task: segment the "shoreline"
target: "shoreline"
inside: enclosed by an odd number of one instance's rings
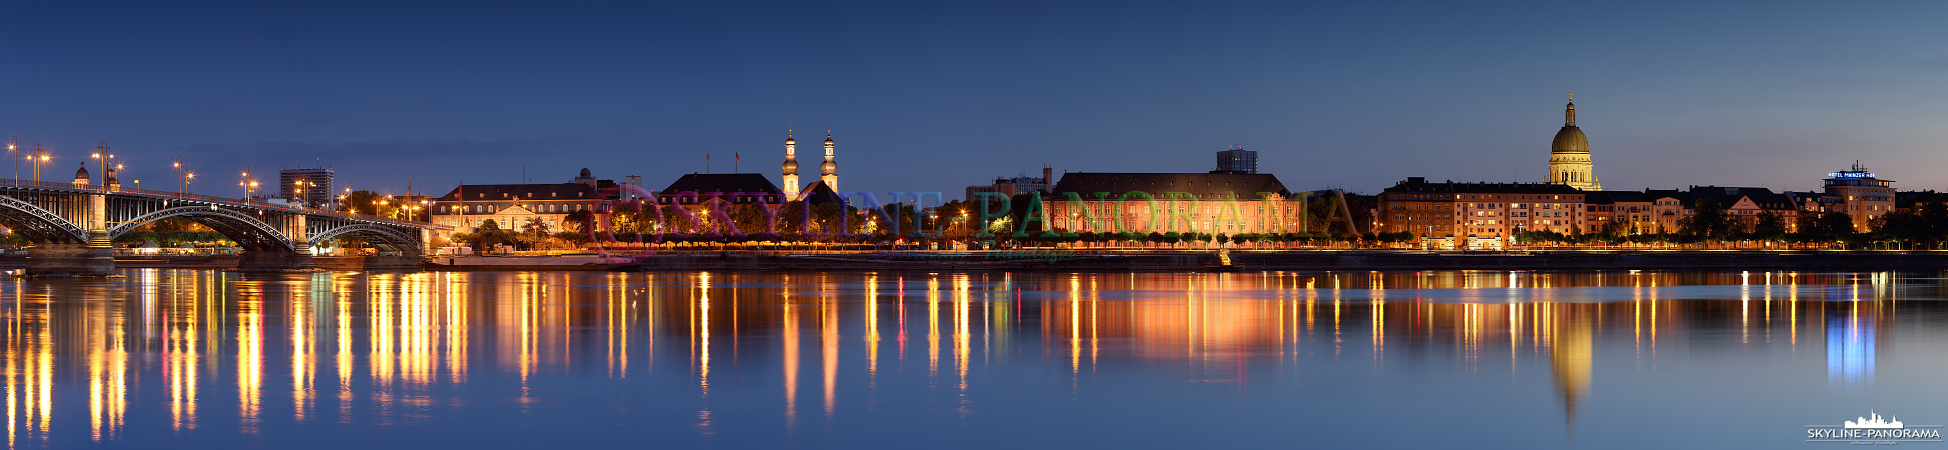
[[[704,252],[645,256],[638,262],[589,256],[561,257],[432,257],[417,261],[399,257],[352,258],[317,257],[320,270],[485,271],[901,271],[1136,272],[1396,270],[1687,270],[1699,269],[1836,270],[1948,270],[1948,251],[1561,251],[1472,253],[1368,250],[1302,250],[1294,251],[1244,251],[1231,253],[1232,267],[1224,268],[1214,252],[1147,252],[1088,254],[1017,252],[994,254],[872,253],[780,254]],[[124,257],[116,259],[117,268],[236,269],[236,257]],[[24,267],[25,259],[17,254],[0,257],[0,270]]]
[[[914,260],[876,259],[864,254],[807,256],[730,254],[654,256],[619,270],[660,271],[721,270],[1023,271],[1028,272],[1129,272],[1392,270],[1652,270],[1675,269],[1874,269],[1927,270],[1948,269],[1948,252],[1772,252],[1708,251],[1468,253],[1360,251],[1278,251],[1231,253],[1232,268],[1221,268],[1221,258],[1214,253],[1095,255],[1002,260],[952,259]]]

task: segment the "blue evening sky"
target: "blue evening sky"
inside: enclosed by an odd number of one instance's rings
[[[1601,180],[1608,189],[1674,188],[1711,184],[1811,190],[1825,173],[1860,160],[1902,189],[1946,189],[1948,127],[1948,4],[1929,2],[1561,2],[1536,3],[1220,2],[537,3],[284,3],[85,5],[61,2],[15,2],[0,8],[0,133],[50,148],[57,159],[49,174],[69,174],[98,141],[108,141],[146,187],[174,187],[167,161],[181,154],[200,174],[196,192],[235,196],[237,173],[323,164],[335,167],[342,186],[403,193],[410,178],[416,191],[444,192],[461,182],[517,182],[523,166],[533,182],[560,182],[587,166],[603,179],[640,174],[654,190],[692,171],[731,171],[733,153],[743,156],[742,170],[777,177],[786,128],[798,129],[806,182],[816,179],[817,144],[829,123],[835,132],[842,189],[949,192],[999,176],[1040,171],[1209,171],[1214,152],[1238,143],[1260,152],[1261,167],[1295,190],[1337,187],[1371,194],[1408,176],[1475,181],[1540,181],[1566,95],[1573,90]]]

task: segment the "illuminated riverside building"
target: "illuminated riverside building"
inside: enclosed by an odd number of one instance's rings
[[[1568,234],[1584,228],[1586,222],[1585,199],[1587,193],[1563,184],[1543,183],[1484,183],[1428,182],[1422,177],[1412,177],[1386,189],[1379,195],[1380,229],[1386,232],[1409,232],[1419,236],[1468,236],[1498,238],[1510,236],[1516,231],[1550,231]]]
[[[1096,173],[1066,172],[1043,202],[1049,228],[1071,232],[1204,233],[1210,234],[1285,233],[1303,231],[1302,202],[1287,202],[1293,195],[1272,174],[1196,173]]]
[[[993,192],[1011,198],[1016,195],[1025,194],[1031,192],[1042,192],[1046,194],[1049,190],[1052,177],[1052,168],[1044,167],[1040,178],[1026,176],[1006,177],[996,177],[990,185],[975,185],[966,187],[963,199],[968,202],[973,202],[978,198],[978,194],[984,192]]]
[[[784,203],[785,194],[764,175],[756,173],[705,174],[692,173],[684,175],[656,194],[656,205],[674,205],[688,210],[702,221],[699,226],[715,227],[714,222],[728,222],[729,216],[725,206],[762,203],[775,205]],[[760,233],[766,230],[738,230],[745,233]],[[675,230],[679,232],[687,232],[691,230]]]
[[[1727,214],[1741,231],[1751,232],[1758,223],[1761,215],[1769,212],[1779,217],[1788,232],[1795,231],[1798,209],[1789,195],[1782,193],[1776,193],[1767,188],[1739,187],[1694,186],[1689,189],[1686,216],[1694,214],[1698,200],[1713,199]]]
[[[472,233],[486,220],[494,220],[501,230],[516,231],[530,219],[537,219],[552,232],[560,231],[560,225],[569,213],[588,209],[601,190],[616,186],[613,180],[599,180],[594,178],[588,168],[583,168],[578,177],[567,183],[547,184],[500,184],[460,185],[445,195],[431,201],[429,218],[433,224],[454,226],[454,231]]]
[[[1895,210],[1895,189],[1890,185],[1895,181],[1880,179],[1857,161],[1850,169],[1831,173],[1824,181],[1824,193],[1818,197],[1818,210],[1825,212],[1845,212],[1851,216],[1856,231],[1864,232],[1869,231],[1869,221]]]
[[[1412,232],[1419,236],[1453,236],[1502,237],[1514,231],[1536,231],[1596,233],[1607,231],[1612,223],[1620,224],[1619,234],[1677,233],[1683,220],[1695,215],[1699,200],[1715,200],[1741,232],[1752,232],[1765,212],[1778,216],[1788,233],[1796,231],[1799,208],[1791,193],[1774,192],[1766,188],[1744,187],[1694,186],[1686,190],[1602,191],[1580,191],[1550,184],[1490,183],[1429,183],[1415,176],[1383,192],[1379,197],[1383,232]]]

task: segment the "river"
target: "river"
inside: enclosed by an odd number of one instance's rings
[[[1915,427],[1948,423],[1948,391],[1941,388],[1948,352],[1948,283],[1940,273],[1518,271],[1182,273],[666,272],[495,272],[240,274],[203,270],[127,269],[116,279],[1,279],[7,448],[470,448],[650,447],[659,448],[1674,448],[1829,448],[1843,443],[1807,442],[1808,428],[1881,413]]]

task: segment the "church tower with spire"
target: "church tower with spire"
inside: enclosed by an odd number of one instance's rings
[[[1550,183],[1567,185],[1580,190],[1602,190],[1600,182],[1594,172],[1587,138],[1577,125],[1575,108],[1572,95],[1571,102],[1566,106],[1565,124],[1554,137],[1548,166]]]
[[[795,158],[795,141],[788,130],[788,136],[785,142],[786,159],[782,166],[783,171],[782,180],[782,191],[786,200],[794,199],[798,196],[801,186],[798,181],[798,163]]]
[[[838,189],[837,185],[836,166],[834,159],[834,142],[828,129],[828,136],[824,143],[824,160],[821,166],[821,181],[829,188],[836,192]]]

